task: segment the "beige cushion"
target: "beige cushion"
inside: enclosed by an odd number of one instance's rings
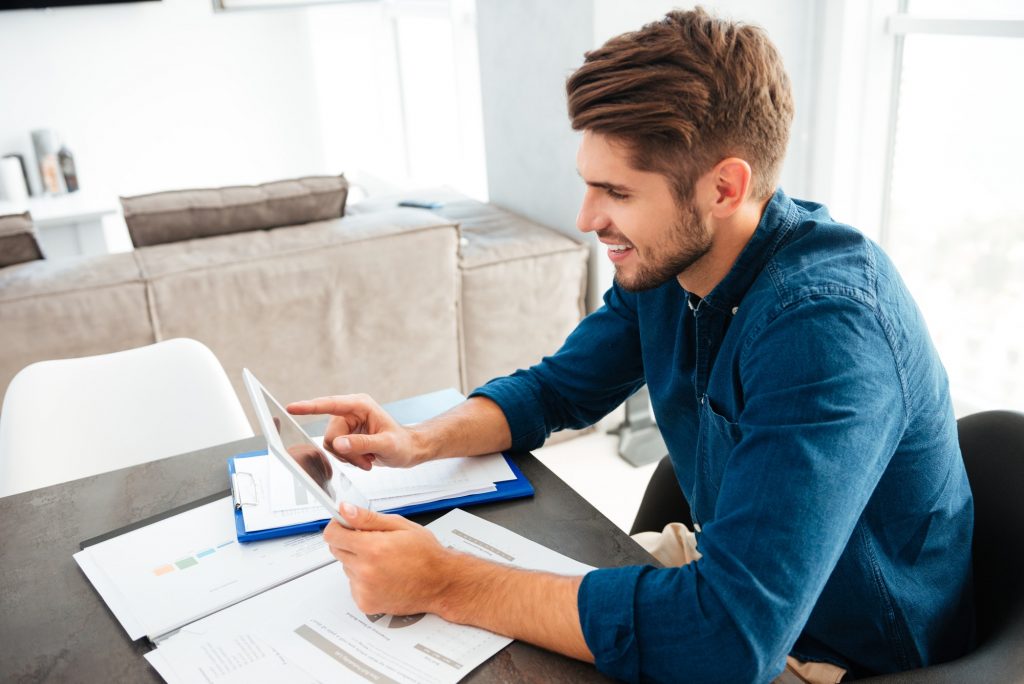
[[[42,259],[0,269],[0,392],[4,392],[12,377],[26,365],[38,361],[101,354],[149,344],[155,341],[145,287],[133,252],[62,259]]]
[[[534,364],[558,349],[585,314],[588,247],[558,232],[496,206],[479,202],[445,188],[419,190],[411,195],[417,199],[440,202],[441,206],[430,211],[460,225],[459,269],[461,274],[461,313],[463,337],[464,388],[467,392],[494,378]],[[365,200],[351,207],[350,214],[371,216],[396,204],[407,195],[386,195]]]
[[[43,257],[34,232],[32,220],[28,212],[17,214],[0,216],[0,268],[16,264],[42,259]]]
[[[438,213],[460,223],[463,239],[460,252],[460,269],[462,276],[462,311],[465,336],[464,350],[468,388],[475,388],[494,378],[534,364],[559,348],[584,315],[588,249],[585,245],[522,217],[492,206],[470,201],[448,204]],[[528,334],[524,334],[523,321],[529,321]]]
[[[121,198],[124,215],[133,244],[139,247],[240,232],[301,224],[344,216],[349,182],[342,176],[323,176],[280,181],[259,185],[173,191]]]
[[[458,230],[455,224],[421,209],[400,209],[292,227],[157,246],[135,251],[147,281],[157,338],[192,337],[212,348],[242,397],[241,369],[248,366],[282,402],[338,393],[365,392],[384,402],[462,384],[458,340]]]

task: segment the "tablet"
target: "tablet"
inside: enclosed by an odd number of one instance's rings
[[[351,527],[339,513],[339,505],[346,502],[364,508],[369,508],[368,500],[338,466],[337,457],[330,454],[307,434],[291,415],[287,413],[277,401],[248,369],[243,369],[243,377],[262,432],[266,438],[269,453],[273,454],[330,514],[332,518],[347,527]]]

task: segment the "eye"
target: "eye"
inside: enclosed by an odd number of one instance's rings
[[[618,192],[611,188],[607,188],[606,190],[609,197],[615,200],[619,201],[627,199],[629,196]]]

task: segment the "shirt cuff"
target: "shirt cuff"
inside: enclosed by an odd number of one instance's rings
[[[495,379],[470,393],[469,397],[482,396],[494,401],[502,410],[509,425],[512,438],[511,452],[524,452],[540,447],[549,435],[543,415],[543,406],[539,393],[534,390],[527,381],[514,375]]]
[[[653,569],[650,565],[596,570],[585,575],[579,589],[577,599],[582,631],[587,645],[595,659],[595,664],[600,671],[617,679],[633,682],[640,680],[640,661],[635,628],[634,599],[637,586],[643,574]]]

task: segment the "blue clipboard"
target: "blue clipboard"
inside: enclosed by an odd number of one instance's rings
[[[506,454],[502,454],[516,479],[495,483],[496,491],[474,494],[386,510],[380,512],[408,515],[485,503],[534,496],[534,488],[511,458]],[[241,454],[228,458],[227,464],[235,506],[235,519],[236,535],[239,542],[249,542],[321,530],[329,523],[330,518],[293,525],[250,532],[246,532],[242,507],[245,502],[239,503],[239,495],[234,486],[235,478],[235,459],[267,455],[266,449]]]

